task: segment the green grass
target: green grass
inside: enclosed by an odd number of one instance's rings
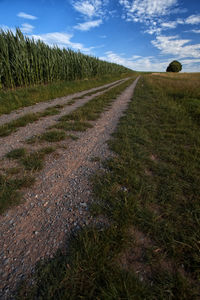
[[[66,103],[68,104],[65,105],[69,105],[69,106],[74,104],[76,101],[77,100],[81,98],[75,98],[73,99]]]
[[[35,153],[31,153],[23,158],[21,161],[21,162],[25,168],[25,170],[33,171],[37,171],[42,169],[43,167],[43,155],[39,154],[41,153],[36,152]]]
[[[26,152],[27,151],[23,148],[19,148],[12,150],[6,154],[6,157],[10,159],[18,159],[25,156]]]
[[[33,152],[28,154],[23,157],[20,161],[25,168],[25,170],[32,171],[38,171],[42,169],[44,165],[44,159],[45,155],[49,154],[55,151],[54,148],[50,147],[46,147],[44,148],[43,148],[38,151]]]
[[[55,151],[54,147],[44,147],[37,151],[33,152],[28,152],[25,148],[20,148],[12,150],[5,155],[8,159],[14,159],[18,161],[21,167],[15,167],[3,170],[6,175],[0,175],[0,214],[4,212],[11,207],[17,205],[21,202],[23,197],[20,191],[23,187],[30,187],[35,183],[35,178],[27,174],[30,172],[41,170],[44,166],[44,160],[45,156]],[[26,175],[21,175],[22,172]]]
[[[26,125],[34,122],[40,119],[41,118],[49,116],[56,115],[60,113],[60,109],[64,106],[58,105],[54,105],[56,106],[50,107],[41,112],[34,113],[30,113],[23,116],[17,119],[5,124],[0,126],[0,137],[4,137],[9,135],[14,132],[18,130],[17,129],[21,127],[25,127]]]
[[[199,281],[200,277],[199,268],[199,243],[200,207],[199,202],[200,188],[199,181],[200,159],[199,151],[200,143],[200,133],[198,125],[185,105],[180,103],[176,96],[177,90],[170,89],[173,95],[169,96],[167,87],[171,85],[170,79],[146,76],[139,81],[132,101],[126,113],[121,119],[117,129],[112,139],[109,143],[111,149],[116,152],[117,156],[105,162],[106,172],[97,173],[93,181],[96,202],[92,207],[92,214],[104,216],[110,226],[91,228],[87,227],[73,236],[66,255],[59,254],[53,259],[39,264],[35,274],[32,288],[23,281],[18,299],[99,299],[199,299]],[[181,86],[185,87],[183,79]]]
[[[106,92],[102,95],[98,96],[79,108],[69,114],[63,116],[59,119],[57,124],[49,128],[54,128],[67,130],[71,131],[84,131],[88,128],[92,127],[92,125],[88,122],[86,121],[93,121],[99,118],[102,112],[111,105],[112,101],[123,91],[124,91],[127,86],[129,86],[135,77],[133,77],[127,81],[122,83],[118,86]]]
[[[21,202],[22,198],[21,194],[20,194],[19,190],[24,187],[30,187],[34,182],[34,178],[29,176],[25,176],[21,178],[18,179],[14,178],[9,178],[5,176],[0,175],[0,214],[4,212],[9,208],[12,206],[17,205]]]
[[[99,92],[105,91],[110,87],[113,85],[109,85],[111,86],[104,88],[106,87],[90,92],[89,92],[85,94],[81,97],[78,97],[74,98],[68,102],[67,103],[66,105],[71,105],[75,103],[77,101],[89,96],[91,96]]]
[[[166,92],[166,95],[173,99],[174,99],[178,105],[178,102],[190,115],[192,119],[200,125],[200,87],[199,83],[200,79],[200,75],[198,74],[177,74],[166,77],[166,78],[169,82],[170,79],[170,84]],[[160,80],[160,77],[155,76],[157,77],[154,80],[158,81],[161,88],[164,88],[165,81],[164,79],[165,77]],[[183,83],[183,79],[184,81],[184,90],[182,87]]]
[[[10,122],[0,126],[0,137],[4,137],[9,135],[13,132],[15,132],[18,128],[23,127],[30,123],[32,123],[36,121],[40,118],[40,114],[38,113],[31,113],[24,115],[24,116]]]
[[[74,141],[79,139],[79,137],[73,134],[68,134],[70,135],[66,135],[73,140],[74,140]]]
[[[68,121],[69,122],[65,121],[62,121],[60,122],[54,126],[53,127],[53,128],[62,129],[68,131],[85,131],[87,129],[92,127],[93,126],[89,123],[87,122],[75,121],[77,122],[70,121],[72,122]]]
[[[27,144],[34,144],[46,141],[49,142],[58,142],[62,140],[67,139],[77,140],[78,138],[78,137],[72,134],[66,134],[64,131],[60,130],[49,130],[51,131],[47,131],[40,135],[36,135],[29,138],[26,141]],[[62,126],[55,127],[57,126],[51,127],[48,129],[55,128],[62,129],[66,130],[64,124],[62,128]],[[64,122],[62,123],[66,123],[68,122]]]
[[[63,107],[62,105],[54,105],[56,106],[49,107],[42,112],[40,114],[41,117],[43,117],[55,115],[60,114],[60,109],[64,108]]]
[[[39,85],[31,87],[17,88],[19,89],[6,91],[0,90],[0,114],[7,114],[14,110],[24,107],[36,104],[37,103],[46,101],[60,97],[67,96],[67,95],[79,92],[106,84],[119,79],[124,78],[130,75],[129,73],[124,74],[106,75],[98,78],[94,78],[89,80],[80,80],[64,82],[58,82],[52,83],[45,85]]]
[[[66,135],[64,131],[58,130],[53,130],[51,131],[47,131],[40,136],[40,140],[50,142],[58,142],[65,139],[66,137]]]
[[[21,169],[18,167],[13,167],[6,169],[6,173],[9,175],[15,175],[20,173]]]
[[[37,151],[28,153],[25,148],[20,148],[12,150],[6,154],[6,157],[10,159],[15,159],[19,161],[25,168],[25,170],[34,171],[41,170],[43,167],[43,163],[45,155],[49,154],[55,151],[55,149],[51,147],[44,147]],[[49,138],[50,141],[50,135],[49,137],[48,134],[47,134],[46,138]],[[55,136],[53,137],[51,137],[51,141],[52,141],[54,137],[55,140]]]

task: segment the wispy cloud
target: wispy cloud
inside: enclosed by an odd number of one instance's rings
[[[193,58],[200,58],[200,44],[187,45],[192,41],[188,39],[181,39],[180,40],[178,36],[157,36],[155,40],[152,41],[152,44],[161,51],[162,54],[173,55],[174,55],[180,58],[188,57]]]
[[[192,15],[186,18],[187,19],[182,19],[178,18],[177,20],[172,21],[172,20],[168,22],[164,22],[160,23],[161,30],[174,29],[179,25],[195,25],[200,23],[200,15]],[[191,30],[189,31],[199,33],[198,30]]]
[[[159,35],[163,29],[164,30],[171,29],[176,27],[178,23],[176,21],[168,23],[165,18],[174,13],[174,9],[180,9],[176,6],[178,5],[178,0],[118,0],[123,9],[123,13],[122,18],[130,22],[142,23],[146,26],[146,30],[144,30],[144,33]]]
[[[17,15],[18,17],[27,19],[32,20],[36,20],[37,18],[37,17],[23,12],[19,12]]]
[[[169,16],[173,15],[175,13],[182,13],[188,11],[179,7],[178,6],[178,0],[118,0],[123,9],[123,13],[122,18],[128,21],[137,22],[142,23],[148,27],[144,32],[152,35],[153,34],[160,35],[162,31],[166,30],[175,29],[179,25],[195,25],[200,24],[200,14],[194,14],[184,19],[183,18],[179,18],[175,20],[169,20]]]
[[[162,16],[168,15],[172,12],[172,8],[176,7],[178,2],[177,0],[125,0],[121,0],[118,2],[122,5],[124,12],[124,17],[127,21],[131,21],[144,23],[148,24],[152,20],[160,18]]]
[[[49,33],[38,35],[33,35],[31,36],[35,39],[39,39],[43,41],[49,45],[52,46],[56,45],[61,48],[72,48],[75,50],[79,50],[83,52],[90,52],[93,48],[94,47],[86,48],[85,48],[83,44],[79,43],[72,42],[71,40],[73,36],[72,34],[63,33],[59,32],[51,32],[53,33]]]
[[[200,14],[196,15],[192,15],[188,17],[185,21],[186,24],[197,25],[195,24],[200,24]]]
[[[200,29],[194,29],[190,31],[198,34],[200,34]]]
[[[104,15],[104,7],[107,2],[107,0],[73,0],[72,3],[73,6],[75,10],[82,14],[84,16],[88,18],[98,17]]]
[[[171,29],[176,28],[177,24],[175,21],[171,21],[173,22],[165,22],[161,24],[161,27],[166,28],[170,28]]]
[[[32,32],[35,27],[30,24],[26,23],[23,23],[21,29],[22,32],[25,33],[32,33]]]
[[[75,29],[83,31],[87,31],[91,29],[92,28],[94,28],[100,26],[101,23],[102,25],[102,20],[100,19],[98,20],[90,21],[82,23],[80,23],[73,27],[75,28]]]
[[[199,67],[200,59],[183,59],[182,58],[181,63],[183,66],[183,71],[186,72],[199,72]]]
[[[153,23],[149,25],[148,28],[143,32],[146,33],[147,33],[151,35],[153,34],[157,34],[157,35],[161,33],[162,30],[163,29],[156,25],[158,24],[156,22],[155,24]]]

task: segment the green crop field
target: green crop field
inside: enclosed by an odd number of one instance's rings
[[[0,34],[0,65],[1,69],[0,78],[0,84],[2,87],[9,88],[33,85],[34,84],[48,83],[62,80],[65,81],[78,80],[88,78],[92,78],[106,74],[113,74],[127,72],[128,69],[119,65],[102,61],[94,57],[85,55],[79,52],[75,52],[69,49],[68,50],[64,49],[62,50],[57,47],[52,48],[46,44],[39,40],[37,41],[24,36],[18,28],[15,34],[10,31],[5,32],[1,29]]]

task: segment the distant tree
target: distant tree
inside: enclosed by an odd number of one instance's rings
[[[182,70],[182,66],[181,63],[175,60],[173,61],[169,64],[169,65],[166,70],[166,72],[180,72]]]

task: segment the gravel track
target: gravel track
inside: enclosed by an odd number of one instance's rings
[[[111,155],[106,142],[110,137],[129,102],[131,98],[139,77],[113,102],[111,109],[101,114],[100,118],[94,122],[94,127],[80,134],[78,141],[72,141],[66,140],[62,143],[69,148],[67,149],[61,148],[57,150],[57,155],[54,153],[48,156],[43,170],[37,174],[37,179],[33,188],[24,190],[24,196],[25,202],[0,216],[1,231],[0,242],[0,265],[2,266],[0,272],[0,288],[3,290],[0,293],[0,299],[14,299],[14,290],[21,279],[33,272],[36,262],[43,258],[52,257],[58,249],[64,247],[69,236],[72,230],[77,229],[81,226],[87,225],[94,221],[89,214],[88,209],[89,204],[93,201],[91,186],[89,180],[89,176],[93,174],[102,167],[100,162],[95,161],[91,159],[98,156],[103,160],[107,158]]]
[[[16,148],[23,147],[24,147],[24,141],[34,135],[40,134],[44,132],[48,127],[53,125],[56,124],[58,119],[62,116],[68,114],[77,109],[77,108],[82,106],[87,102],[95,98],[96,97],[101,95],[113,88],[119,85],[128,79],[126,79],[117,82],[113,85],[109,87],[105,90],[100,92],[98,92],[90,96],[86,96],[82,99],[78,100],[73,104],[69,106],[65,106],[58,115],[49,116],[42,118],[37,121],[28,124],[24,127],[18,128],[16,132],[14,132],[10,135],[5,137],[0,137],[0,157],[2,157],[8,152]],[[63,100],[60,98],[59,99],[55,99],[56,103],[57,104],[61,104],[66,103],[66,100],[61,101]],[[41,103],[40,108],[40,112],[44,110],[44,105],[46,105],[49,103]],[[42,110],[41,110],[41,106],[42,106]],[[39,107],[36,108],[39,109]]]
[[[44,102],[40,102],[34,105],[22,108],[19,109],[14,111],[9,114],[4,114],[0,116],[0,125],[2,125],[16,119],[25,115],[25,114],[32,113],[36,113],[45,110],[46,108],[54,106],[58,104],[65,104],[71,100],[72,100],[77,97],[81,97],[90,92],[98,91],[100,89],[109,87],[116,83],[116,84],[123,81],[123,79],[110,83],[105,85],[80,92],[72,94],[69,95],[64,97],[58,98]]]

